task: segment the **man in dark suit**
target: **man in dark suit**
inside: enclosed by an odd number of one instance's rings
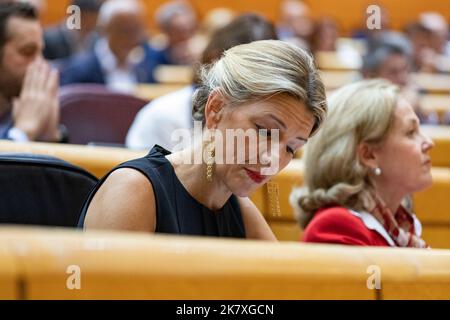
[[[101,0],[72,0],[70,5],[77,6],[80,10],[81,15],[80,20],[80,28],[76,29],[69,29],[66,23],[66,19],[59,24],[46,29],[44,35],[45,47],[43,53],[44,57],[49,60],[54,60],[67,58],[76,53],[92,48],[93,45],[98,36],[96,30],[96,23],[98,12],[102,2]]]
[[[131,92],[136,83],[150,83],[155,82],[153,72],[157,65],[166,62],[162,53],[153,49],[146,43],[147,39],[143,19],[142,8],[139,2],[132,0],[108,0],[102,6],[99,13],[98,24],[101,34],[93,49],[85,53],[76,55],[61,67],[61,85],[73,83],[97,83],[104,84],[113,89]]]

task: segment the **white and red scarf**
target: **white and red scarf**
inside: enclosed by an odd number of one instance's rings
[[[375,206],[370,212],[382,225],[398,247],[430,248],[425,241],[418,235],[415,229],[414,218],[412,214],[401,205],[394,215],[392,212],[378,196],[374,196]]]

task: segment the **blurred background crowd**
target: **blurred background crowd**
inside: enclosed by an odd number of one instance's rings
[[[21,92],[27,66],[41,54],[59,73],[60,87],[76,84],[100,84],[111,90],[141,97],[152,101],[152,108],[156,110],[155,104],[162,104],[160,114],[167,113],[168,104],[174,105],[190,96],[196,84],[195,74],[200,64],[213,62],[228,48],[237,44],[259,39],[276,38],[293,43],[311,52],[320,68],[329,92],[347,83],[363,78],[385,78],[400,86],[413,105],[422,122],[428,124],[450,124],[448,94],[450,90],[450,78],[449,5],[439,0],[415,3],[397,0],[377,2],[375,10],[366,10],[371,4],[366,1],[342,1],[338,4],[332,1],[269,0],[259,1],[226,1],[176,0],[172,1],[128,0],[74,0],[70,1],[44,0],[26,0],[36,8],[39,26],[27,26],[24,19],[15,19],[14,32],[17,37],[28,41],[26,52],[18,52],[19,57],[6,61],[3,56],[0,93],[4,102],[0,112],[0,133],[4,138],[55,141],[65,132],[47,128],[7,132],[21,117],[10,108],[21,109],[11,100]],[[157,142],[172,148],[168,141],[152,140],[148,138],[152,124],[142,110],[138,118],[146,119],[132,125],[126,142],[128,147],[147,148]],[[161,95],[142,85],[158,83],[177,84],[160,92],[167,93],[185,87],[185,96],[160,100]],[[151,119],[157,119],[158,130],[164,125],[171,130],[180,126],[188,126],[192,120],[186,115],[184,122],[171,126],[170,120],[155,116],[153,111]],[[252,17],[233,31],[219,33],[223,28],[242,15]],[[232,40],[240,37],[239,32],[243,33],[255,27],[256,34],[249,39]],[[257,26],[262,21],[274,29],[271,35],[266,30]],[[14,78],[16,83],[15,90],[7,90],[10,85],[5,85]],[[180,118],[179,109],[168,118]],[[35,72],[46,73],[43,66]],[[439,94],[431,97],[423,95],[429,93]],[[375,28],[369,27],[374,23],[379,25]]]

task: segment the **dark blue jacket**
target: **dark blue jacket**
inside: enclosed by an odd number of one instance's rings
[[[105,76],[103,72],[99,61],[93,49],[85,53],[78,54],[71,58],[61,65],[60,70],[60,84],[63,85],[77,83],[94,83],[105,84]],[[167,63],[163,53],[152,48],[148,44],[143,45],[144,53],[144,59],[134,68],[138,83],[155,83],[153,72],[158,65]]]

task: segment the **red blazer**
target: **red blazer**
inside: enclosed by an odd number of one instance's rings
[[[304,232],[303,237],[303,242],[328,243],[349,245],[372,246],[389,246],[389,243],[376,231],[368,228],[360,217],[353,215],[348,209],[341,207],[329,207],[327,208],[319,209],[315,214],[312,220],[308,225]]]

